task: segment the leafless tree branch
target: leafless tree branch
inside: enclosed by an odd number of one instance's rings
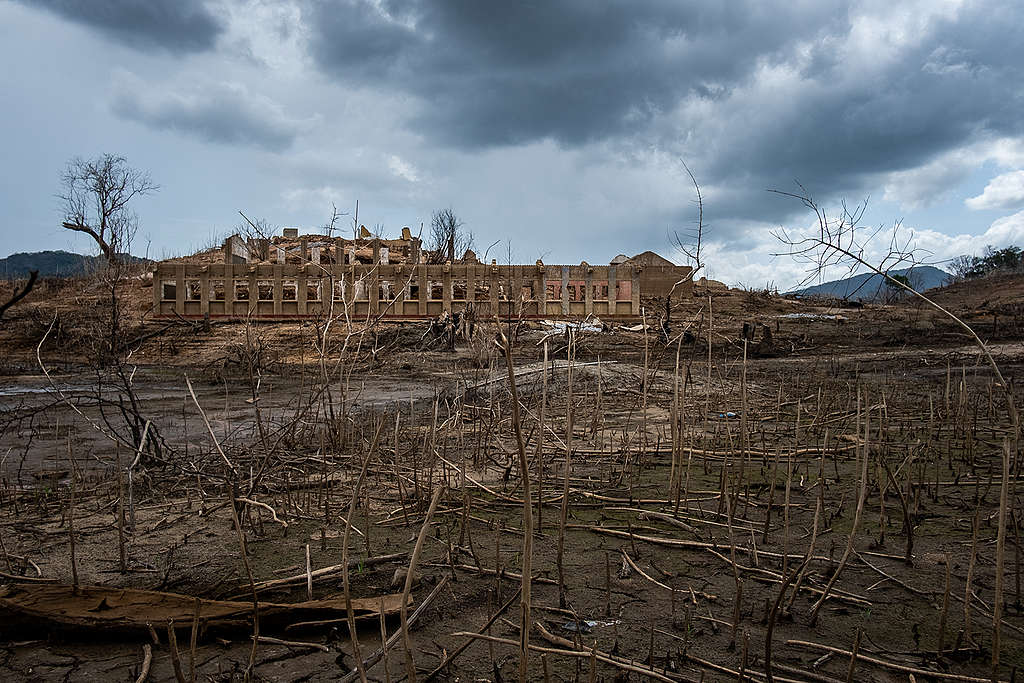
[[[57,196],[62,201],[64,217],[62,225],[65,229],[90,235],[110,264],[116,262],[128,247],[138,228],[138,217],[129,207],[129,202],[136,197],[154,193],[159,189],[148,173],[128,166],[124,157],[106,153],[94,159],[75,158],[70,161],[62,175],[62,193]]]
[[[674,231],[673,236],[674,246],[687,257],[692,264],[694,274],[704,266],[702,258],[702,247],[704,226],[703,221],[703,198],[700,186],[691,170],[684,161],[680,160],[690,179],[695,189],[697,208],[696,228],[682,235],[678,231]]]
[[[16,288],[13,296],[6,302],[0,305],[0,320],[2,320],[4,313],[10,308],[16,304],[26,296],[33,288],[38,276],[38,271],[34,270],[30,272],[30,276],[24,287],[19,290]]]
[[[804,283],[822,275],[827,268],[844,267],[851,273],[862,268],[881,276],[894,288],[903,290],[922,301],[953,321],[968,334],[987,362],[1007,398],[1009,411],[1015,430],[1019,428],[1018,416],[1010,386],[1004,378],[987,345],[970,326],[959,317],[913,287],[909,280],[895,278],[891,272],[895,268],[911,267],[923,263],[925,252],[914,247],[912,233],[903,230],[902,221],[895,221],[892,225],[887,252],[875,260],[869,256],[868,249],[882,232],[883,227],[872,229],[859,225],[867,205],[867,199],[851,210],[843,201],[839,215],[831,216],[813,198],[804,186],[798,183],[799,193],[769,189],[773,194],[796,199],[814,213],[817,226],[806,234],[797,234],[780,227],[772,233],[787,249],[774,255],[786,255],[808,266],[808,273]]]
[[[457,216],[452,208],[435,211],[432,215],[427,258],[429,264],[442,264],[446,262],[454,262],[463,255],[465,251],[473,247],[474,242],[472,233],[463,229],[464,225],[463,221]]]

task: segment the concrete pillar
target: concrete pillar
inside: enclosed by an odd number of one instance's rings
[[[256,284],[259,280],[257,277],[258,266],[250,266],[248,277],[249,283],[249,301],[246,302],[246,307],[249,313],[255,313],[259,307],[259,290]]]
[[[443,267],[442,287],[443,291],[442,297],[443,301],[443,310],[450,315],[452,311],[452,281],[451,264],[445,264]]]
[[[297,292],[296,290],[297,311],[298,315],[303,316],[307,314],[307,291],[306,287],[307,281],[307,274],[301,270],[297,277],[296,282]]]
[[[258,293],[258,278],[257,267],[253,266],[248,274],[249,292],[249,300],[247,304],[248,311],[255,314],[258,310],[259,291]]]
[[[568,316],[570,309],[569,304],[569,292],[568,288],[569,276],[569,266],[562,266],[561,277],[561,293],[562,315]]]
[[[205,316],[209,314],[210,288],[210,280],[208,268],[204,268],[200,275],[200,313]]]
[[[380,240],[373,240],[372,245],[372,260],[373,264],[380,264],[381,252]]]
[[[369,290],[369,309],[371,316],[376,316],[379,312],[379,294],[380,270],[379,265],[372,267],[370,276],[367,283]],[[374,254],[374,260],[375,264],[379,264],[379,251],[375,245]]]
[[[631,290],[632,316],[640,316],[640,291],[639,274],[634,266],[631,270]]]
[[[544,268],[542,262],[538,261],[534,276],[535,284],[535,292],[534,297],[537,301],[536,308],[537,315],[546,316],[546,280]]]
[[[467,308],[475,302],[476,276],[476,266],[472,265],[465,266],[466,282],[466,294]]]
[[[379,293],[378,312],[381,314],[387,314],[394,295],[393,279],[391,269],[378,267],[378,285]]]
[[[224,310],[226,315],[230,315],[233,313],[235,292],[234,281],[234,264],[227,264],[223,267],[224,289]]]
[[[356,296],[356,284],[358,277],[356,270],[356,266],[349,266],[344,275],[346,282],[344,287],[343,296],[346,306],[351,312],[354,307],[354,303]]]
[[[427,302],[429,295],[429,286],[427,274],[427,265],[416,265],[419,287],[418,312],[420,316],[427,316]]]
[[[175,268],[176,288],[175,311],[183,316],[185,310],[185,295],[186,291],[185,272],[185,268],[184,264],[177,264]]]
[[[400,272],[395,272],[391,280],[392,284],[392,297],[396,300],[395,308],[391,313],[398,314],[404,313],[404,301],[407,297],[406,281],[408,277],[407,270]]]
[[[616,313],[617,289],[616,274],[616,266],[610,266],[608,269],[608,307],[609,315],[614,316]]]
[[[153,279],[153,302],[154,308],[159,314],[163,295],[163,284],[162,276],[160,272],[159,266],[155,266],[152,271]]]
[[[524,307],[522,291],[523,289],[523,274],[521,266],[510,266],[512,269],[512,292],[510,292],[510,298],[514,303],[513,310],[515,315],[520,315],[523,311]]]
[[[275,265],[273,269],[273,315],[280,315],[282,312],[283,288],[283,265]]]
[[[593,269],[588,266],[585,272],[585,295],[584,299],[585,303],[585,315],[591,315],[594,311],[593,304],[594,300],[593,293]]]
[[[300,240],[300,259],[302,263],[307,262],[309,257],[308,248],[308,239],[304,238]]]

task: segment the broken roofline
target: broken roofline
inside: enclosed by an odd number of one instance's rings
[[[315,234],[302,235],[294,234],[269,238],[244,238],[236,233],[225,239],[222,248],[224,263],[293,263],[298,265],[312,263],[317,265],[321,263],[382,263],[399,262],[412,264],[421,262],[422,244],[419,238],[406,237],[407,230],[403,230],[403,237],[399,239],[385,239],[373,237],[354,239]]]
[[[285,228],[285,236],[246,239],[236,232],[225,239],[222,247],[224,263],[243,263],[316,264],[382,264],[401,263],[410,265],[424,263],[438,264],[438,261],[427,261],[426,254],[437,254],[437,251],[423,250],[421,238],[412,236],[408,228],[403,228],[401,238],[389,239],[373,235],[362,226],[360,237],[355,239],[314,233],[299,235],[298,228]],[[648,249],[631,257],[620,254],[611,260],[610,266],[625,266],[678,268],[671,261]],[[461,257],[450,263],[467,265],[482,263],[471,248],[467,248]],[[497,259],[491,259],[491,265],[497,265]],[[584,260],[580,266],[590,266]]]
[[[154,304],[158,317],[215,318],[252,318],[263,321],[314,318],[344,313],[355,319],[427,319],[472,308],[478,318],[595,316],[616,319],[635,319],[641,317],[641,298],[687,297],[692,290],[692,268],[676,265],[652,252],[643,252],[620,263],[606,266],[576,265],[516,265],[480,264],[468,249],[463,263],[424,264],[422,242],[403,231],[403,240],[386,240],[376,237],[353,239],[323,235],[297,235],[246,240],[236,233],[223,241],[223,264],[179,259],[158,264],[154,270]]]

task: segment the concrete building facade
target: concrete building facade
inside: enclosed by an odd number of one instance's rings
[[[645,299],[672,297],[690,296],[692,290],[691,269],[663,260],[646,265],[629,261],[609,266],[573,265],[508,265],[468,263],[429,265],[420,262],[419,241],[410,249],[394,240],[357,240],[360,244],[314,247],[303,238],[298,254],[289,255],[282,245],[270,249],[268,260],[247,260],[244,248],[234,236],[225,241],[221,263],[182,260],[159,262],[154,269],[154,306],[157,317],[231,319],[286,320],[346,315],[352,319],[421,320],[471,310],[478,319],[505,318],[556,318],[596,316],[603,319],[637,319]],[[391,254],[402,257],[396,263]],[[335,257],[323,258],[330,251]]]

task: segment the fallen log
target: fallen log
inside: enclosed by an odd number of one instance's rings
[[[249,627],[253,609],[252,601],[206,600],[176,593],[96,586],[79,586],[43,584],[0,585],[0,623],[12,626],[17,616],[35,623],[46,623],[68,627],[147,631],[148,624],[174,622],[190,625],[197,610],[197,599],[203,627]],[[259,603],[260,626],[285,625],[296,622],[343,618],[347,614],[344,600],[339,597],[288,604],[265,602]],[[377,618],[383,609],[385,615],[397,613],[400,609],[401,594],[352,599],[352,606],[356,619]]]

